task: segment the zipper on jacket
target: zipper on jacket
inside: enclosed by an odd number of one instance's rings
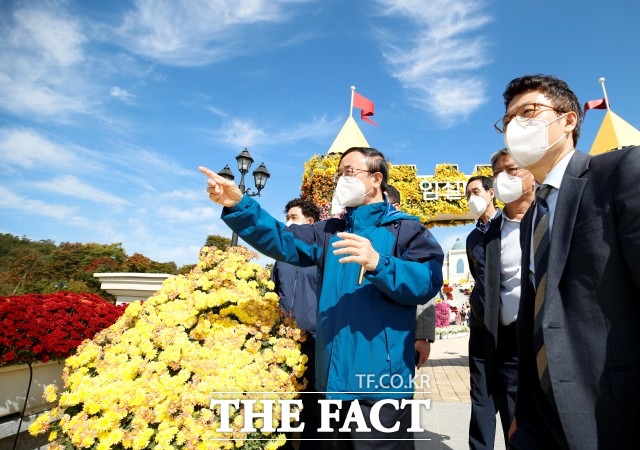
[[[386,327],[385,325],[384,332],[385,342],[385,346],[387,354],[387,362],[390,362],[391,360],[389,347],[387,331]]]

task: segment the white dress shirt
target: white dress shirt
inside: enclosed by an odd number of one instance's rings
[[[500,324],[506,326],[512,324],[516,320],[519,307],[521,288],[521,256],[522,254],[520,244],[520,221],[509,219],[503,211],[503,219],[501,225],[501,255],[500,262],[501,266],[500,285],[500,296],[501,300],[500,313]]]

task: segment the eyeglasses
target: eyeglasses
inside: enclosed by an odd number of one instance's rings
[[[538,103],[530,103],[521,106],[516,112],[516,114],[506,115],[497,120],[494,126],[497,132],[504,133],[509,123],[514,119],[520,123],[526,122],[535,117],[542,112],[552,110],[558,113],[562,113],[566,112],[554,107]]]
[[[478,188],[480,187],[476,188],[473,188],[466,192],[466,198],[468,201],[471,195],[482,196],[487,191],[483,188]]]
[[[370,170],[360,169],[350,167],[345,170],[346,171],[340,172],[338,172],[334,175],[333,180],[336,184],[341,176],[354,176],[358,173],[362,172],[371,173],[371,171]]]
[[[496,178],[498,174],[504,172],[511,176],[517,176],[517,174],[523,169],[516,166],[510,168],[506,168],[503,170],[496,171],[493,173],[493,177]]]

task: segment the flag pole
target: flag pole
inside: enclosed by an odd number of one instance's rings
[[[600,77],[598,81],[602,85],[602,89],[603,89],[605,103],[607,110],[610,110],[610,107],[604,83],[605,82],[605,78],[604,77]]]
[[[351,86],[351,96],[350,111],[349,116],[352,117],[352,112],[353,108],[354,98],[355,86]]]

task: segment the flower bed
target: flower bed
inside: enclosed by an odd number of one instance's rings
[[[436,339],[445,339],[461,337],[469,335],[469,331],[470,331],[468,327],[463,325],[450,325],[452,326],[442,327],[436,328]]]
[[[125,307],[116,306],[95,294],[88,294],[64,292],[49,294],[31,294],[16,296],[0,297],[0,366],[38,362],[47,362],[51,360],[61,360],[71,355],[84,340],[93,338],[96,333],[114,323],[124,313]]]
[[[285,442],[284,436],[269,432],[243,432],[244,410],[232,410],[230,416],[231,432],[217,432],[221,424],[220,406],[210,406],[211,399],[293,399],[305,385],[299,381],[304,374],[306,358],[298,348],[303,335],[290,318],[284,319],[267,272],[249,260],[258,256],[241,247],[232,247],[225,252],[207,247],[202,249],[199,264],[188,275],[167,279],[160,290],[145,302],[132,302],[122,317],[111,327],[82,344],[75,355],[67,359],[64,372],[65,390],[59,394],[59,406],[38,419],[29,429],[32,434],[46,432],[51,425],[50,449],[77,448],[131,448],[135,449],[202,448],[260,448],[275,449]],[[273,405],[274,429],[281,415],[279,403]],[[51,387],[45,394],[52,400],[58,395]],[[260,428],[260,419],[254,424]]]

